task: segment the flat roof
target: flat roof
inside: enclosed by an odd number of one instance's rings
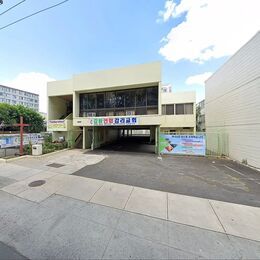
[[[38,94],[31,92],[23,90],[16,88],[11,87],[3,85],[0,85],[0,87],[3,87],[16,90],[31,94],[38,96],[40,95]]]

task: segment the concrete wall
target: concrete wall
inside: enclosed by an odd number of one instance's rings
[[[49,82],[47,84],[47,96],[57,96],[68,95],[72,95],[73,91],[73,83],[72,79],[67,79],[69,80],[61,80]]]
[[[207,133],[223,133],[228,135],[228,149],[229,157],[238,161],[247,160],[247,164],[260,168],[260,79],[260,31],[255,36],[236,53],[213,75],[206,81],[206,96],[205,100],[206,122],[206,129]],[[214,149],[213,144],[209,149]]]
[[[132,85],[139,85],[153,83],[157,83],[161,81],[161,66],[160,62],[151,63],[138,65],[99,71],[79,74],[73,76],[73,87],[74,91],[97,91],[105,89],[115,88],[117,87],[121,89],[125,86],[127,88]]]
[[[65,100],[60,97],[56,97],[56,96],[54,97],[49,97],[48,100],[48,120],[56,120],[60,118],[61,116],[65,115],[67,111],[66,100]]]
[[[196,126],[196,115],[192,114],[193,115],[167,115],[161,116],[162,118],[162,122],[161,127],[164,128],[173,128],[184,127],[188,127],[195,128]]]
[[[190,127],[191,129],[192,130],[184,129],[183,131],[185,132],[194,131],[196,126],[196,92],[194,91],[188,91],[186,92],[182,92],[162,93],[161,95],[162,101],[162,105],[165,104],[172,104],[189,103],[193,103],[193,114],[191,115],[163,115],[161,121],[161,126],[162,130],[169,131],[170,129],[173,130],[178,130],[178,132],[182,131],[182,127]]]
[[[196,92],[194,91],[188,91],[186,92],[177,92],[165,93],[161,93],[161,103],[164,104],[170,104],[187,103],[194,103],[196,107]]]
[[[72,79],[67,80],[63,80],[48,82],[47,87],[47,96],[57,96],[73,94],[73,92],[86,92],[107,90],[114,89],[126,89],[130,87],[138,87],[143,86],[158,85],[161,81],[161,66],[160,62],[155,62],[151,63],[112,69],[93,72],[84,73],[72,76]]]
[[[111,143],[112,143],[118,139],[118,129],[114,128],[104,127],[94,127],[94,134],[95,138],[94,143],[94,147],[92,148],[98,148],[106,144]]]

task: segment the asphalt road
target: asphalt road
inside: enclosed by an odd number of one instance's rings
[[[25,260],[28,259],[23,256],[13,248],[8,246],[0,241],[0,259],[3,260]]]
[[[140,143],[135,152],[126,152],[126,146],[121,144],[117,144],[112,146],[108,146],[103,149],[98,149],[90,152],[96,154],[105,154],[109,156],[99,164],[87,166],[74,173],[76,175],[124,184],[175,193],[241,204],[260,207],[260,172],[254,170],[229,160],[201,157],[177,156],[164,156],[158,159],[157,155],[150,153],[141,153],[150,149],[147,144],[143,144],[143,150]],[[134,146],[132,143],[130,151],[133,151]]]

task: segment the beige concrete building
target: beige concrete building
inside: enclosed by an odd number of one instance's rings
[[[197,119],[197,124],[196,128],[198,129],[195,129],[199,132],[205,132],[206,128],[205,121],[205,99],[201,100],[203,101],[198,102],[196,106],[197,110],[198,111],[196,121]]]
[[[206,81],[205,90],[206,128],[207,135],[211,133],[220,133],[218,142],[221,142],[221,136],[226,136],[225,139],[227,144],[226,153],[231,158],[251,165],[260,168],[260,32],[259,32],[239,50],[215,73]],[[208,149],[213,150],[217,147],[215,143],[207,142]]]
[[[150,141],[155,143],[155,151],[158,152],[158,147],[160,131],[181,132],[195,132],[195,105],[196,99],[195,92],[177,93],[161,93],[161,64],[157,62],[152,63],[94,72],[85,73],[73,76],[72,79],[49,82],[47,87],[48,99],[48,131],[52,131],[54,139],[64,138],[69,142],[71,146],[81,146],[83,149],[90,148],[94,149],[108,143],[116,141],[123,135],[131,135],[133,130],[140,129],[149,130],[150,136]]]

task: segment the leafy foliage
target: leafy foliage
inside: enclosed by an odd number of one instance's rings
[[[43,144],[43,154],[49,153],[52,152],[59,150],[61,150],[67,148],[67,142],[57,143],[49,143],[47,142]]]
[[[41,132],[44,128],[44,119],[39,113],[32,109],[21,105],[12,105],[4,103],[0,103],[0,125],[3,124],[4,126],[4,130],[13,131],[17,131],[20,129],[19,128],[12,125],[20,122],[20,116],[23,116],[24,122],[25,123],[31,125],[28,127],[26,127],[25,131],[30,133],[34,133]]]

